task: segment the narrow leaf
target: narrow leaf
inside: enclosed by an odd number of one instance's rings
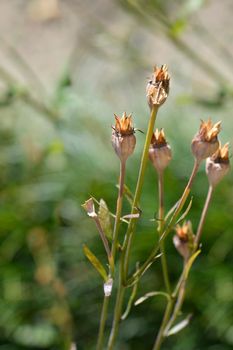
[[[200,254],[201,250],[199,250],[195,252],[189,259],[186,265],[184,272],[185,278],[187,278],[190,270],[194,262],[199,254]]]
[[[177,206],[179,202],[180,201],[177,201],[174,206],[170,209],[166,215],[164,220],[167,221],[168,219],[173,213],[177,207]]]
[[[146,267],[145,267],[140,276],[140,277],[144,275],[145,273],[150,267],[154,262],[156,260],[161,257],[162,253],[159,254],[153,257]]]
[[[128,214],[123,216],[122,219],[126,219],[139,218],[140,214],[138,213],[134,214]]]
[[[186,217],[190,210],[192,205],[193,198],[192,197],[185,211],[180,217],[177,221],[176,224],[178,224],[180,222]]]
[[[186,327],[189,323],[191,319],[192,314],[189,314],[186,318],[177,324],[169,330],[167,331],[165,335],[167,336],[167,337],[175,334],[179,332]]]
[[[99,206],[98,215],[101,226],[106,236],[111,240],[112,238],[112,232],[111,217],[110,212],[106,203],[103,199],[100,199]]]
[[[121,317],[122,320],[125,320],[129,314],[131,310],[133,303],[134,299],[135,299],[138,287],[139,279],[138,279],[134,285],[133,285],[131,294],[129,299],[128,304],[124,313]],[[139,265],[139,263],[137,263],[136,270],[138,269]]]
[[[107,273],[100,261],[97,258],[90,250],[85,244],[83,246],[83,250],[85,255],[90,262],[93,266],[98,272],[101,275],[105,282],[106,282],[108,278]]]
[[[178,283],[173,294],[174,298],[177,295],[184,280],[186,280],[188,277],[189,272],[192,266],[192,265],[199,254],[200,254],[201,250],[198,250],[190,257],[186,264],[182,274],[181,275]]]
[[[145,294],[144,296],[139,298],[140,299],[137,299],[134,305],[138,305],[142,303],[149,298],[153,297],[154,296],[164,296],[168,301],[170,300],[170,296],[166,293],[165,292],[153,291],[155,292],[150,292]]]

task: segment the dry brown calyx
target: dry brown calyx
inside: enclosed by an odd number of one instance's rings
[[[156,129],[152,136],[151,142],[149,150],[149,157],[153,165],[156,169],[158,172],[162,172],[168,165],[172,157],[171,149],[169,145],[166,140],[165,134],[163,129],[160,130]]]
[[[150,108],[152,109],[154,105],[160,106],[165,102],[168,96],[169,90],[170,80],[170,76],[168,73],[168,69],[166,65],[162,65],[160,68],[156,66],[154,68],[154,72],[150,81],[148,82],[146,90],[147,94],[147,100]]]
[[[134,133],[134,130],[132,122],[132,116],[131,114],[127,116],[126,112],[124,112],[122,116],[123,117],[120,117],[115,114],[114,113],[115,119],[115,126],[114,128],[115,132],[116,132],[122,136],[130,135]]]
[[[191,253],[192,253],[194,242],[194,237],[195,237],[192,230],[192,226],[190,221],[186,221],[182,226],[178,225],[177,225],[175,229],[176,233],[173,238],[173,242],[178,252],[182,255],[184,259],[188,259],[189,258]]]
[[[115,126],[111,128],[113,129],[112,134],[112,144],[115,151],[118,156],[122,162],[125,162],[129,156],[133,153],[135,147],[136,141],[135,135],[134,134],[135,132],[132,121],[132,114],[128,115],[124,112],[122,116],[122,117],[115,115]]]
[[[201,121],[201,124],[198,132],[192,141],[192,151],[197,160],[197,161],[201,162],[200,161],[209,157],[215,153],[219,146],[218,135],[221,129],[221,123],[220,121],[214,124],[212,122],[209,118],[207,122]]]
[[[218,150],[210,157],[206,160],[206,171],[210,185],[212,186],[216,186],[228,172],[230,170],[229,153],[229,143],[226,143],[223,147],[219,146]]]

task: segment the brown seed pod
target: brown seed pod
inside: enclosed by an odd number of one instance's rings
[[[209,157],[218,149],[219,145],[218,137],[216,136],[220,133],[221,122],[218,122],[214,124],[211,123],[213,122],[209,119],[207,122],[201,121],[199,132],[197,133],[192,141],[192,146],[191,144],[192,151],[197,161],[200,161]]]
[[[122,162],[125,162],[127,159],[134,151],[136,143],[136,138],[134,134],[135,131],[132,125],[132,117],[131,115],[127,116],[125,112],[121,118],[115,115],[115,121],[116,119],[115,127],[113,127],[112,136],[112,144],[115,151],[118,156]]]
[[[163,128],[159,131],[157,128],[152,136],[151,144],[149,150],[149,158],[151,161],[153,165],[158,172],[162,172],[168,165],[172,158],[172,154],[171,149],[167,142],[165,136]]]

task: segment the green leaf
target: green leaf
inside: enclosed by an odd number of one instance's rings
[[[187,278],[190,270],[194,262],[199,254],[200,254],[201,250],[199,250],[195,252],[189,259],[187,263],[185,268],[184,273],[185,278]]]
[[[111,220],[111,216],[110,212],[106,203],[103,199],[100,199],[99,206],[98,217],[102,228],[106,236],[111,240],[112,240],[112,229]]]
[[[170,209],[166,215],[164,220],[167,221],[169,217],[173,214],[179,203],[179,201],[177,201],[174,206]]]
[[[190,313],[186,318],[174,326],[169,330],[167,331],[165,335],[167,336],[167,337],[175,334],[179,332],[186,327],[189,323],[192,315]]]
[[[192,197],[185,211],[180,217],[177,221],[176,224],[178,224],[180,222],[186,217],[190,210],[192,205],[193,198]]]
[[[157,291],[153,291],[153,292],[146,293],[145,295],[136,300],[135,304],[134,304],[135,306],[140,304],[142,303],[149,298],[153,297],[154,296],[164,296],[169,302],[170,298],[169,294],[168,294],[164,292]]]
[[[83,250],[85,255],[89,261],[90,261],[93,266],[99,273],[104,280],[106,282],[108,278],[107,273],[100,261],[97,258],[84,243],[83,248]]]

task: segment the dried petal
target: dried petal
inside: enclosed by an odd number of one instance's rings
[[[214,124],[213,125],[211,119],[207,119],[209,120],[207,122],[201,121],[201,123],[199,131],[196,135],[192,141],[192,151],[197,160],[200,161],[207,158],[215,153],[219,146],[218,135],[220,131],[221,123],[222,122],[218,122]]]
[[[218,150],[210,157],[206,160],[206,171],[210,185],[215,186],[217,185],[228,172],[230,170],[229,157],[229,143],[228,143],[223,146],[223,147],[219,146]]]
[[[132,123],[132,115],[127,116],[126,112],[124,112],[121,118],[118,116],[114,114],[116,122],[115,125],[115,131],[123,136],[124,135],[129,135],[134,134],[134,129]]]
[[[89,217],[93,217],[91,218],[97,217],[97,215],[95,211],[95,209],[94,202],[92,198],[89,199],[82,205],[83,207],[86,211]]]
[[[182,255],[184,259],[188,259],[193,250],[194,238],[191,222],[189,220],[188,222],[184,222],[183,226],[177,225],[175,229],[176,233],[174,237],[173,238],[173,242],[178,252]]]
[[[147,98],[149,106],[152,109],[154,105],[161,106],[166,100],[168,96],[169,90],[170,77],[168,73],[168,69],[166,65],[162,65],[159,69],[156,65],[154,68],[154,72],[151,79],[147,85],[146,91],[147,93]]]
[[[136,138],[134,134],[134,129],[132,123],[132,117],[131,115],[127,116],[125,112],[121,118],[115,115],[115,117],[116,123],[114,128],[113,126],[112,139],[112,144],[115,151],[121,161],[125,162],[130,155],[134,152],[134,150],[136,143]]]

